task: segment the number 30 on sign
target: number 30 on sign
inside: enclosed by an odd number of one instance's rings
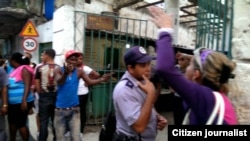
[[[37,46],[37,43],[36,39],[32,38],[24,38],[22,42],[22,46],[24,49],[24,50],[28,51],[32,51],[36,50]]]

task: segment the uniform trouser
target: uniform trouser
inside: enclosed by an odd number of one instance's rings
[[[7,136],[5,130],[1,131],[0,132],[0,140],[3,141],[7,141]]]

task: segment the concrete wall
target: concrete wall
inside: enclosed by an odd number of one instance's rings
[[[100,14],[103,11],[111,11],[112,7],[111,5],[105,4],[100,1],[92,1],[91,4],[84,3],[83,1],[79,0],[74,1],[62,0],[57,0],[55,6],[59,8],[54,12],[53,27],[53,48],[56,50],[57,54],[55,61],[60,65],[62,65],[64,60],[64,55],[67,50],[74,49],[81,52],[84,52],[84,39],[83,41],[84,35],[84,28],[85,22],[84,20],[85,12],[92,13]],[[75,15],[74,11],[80,11]],[[75,28],[77,29],[79,30],[75,30]]]
[[[187,47],[187,48],[194,49],[195,47],[195,38],[196,34],[195,36],[196,33],[194,29],[192,28],[188,29],[185,27],[181,25],[178,28],[178,36],[177,43],[175,44],[183,45]]]
[[[234,23],[232,45],[232,53],[234,61],[237,63],[237,67],[235,71],[236,77],[236,78],[232,80],[230,84],[231,92],[229,96],[232,100],[236,108],[240,124],[250,124],[250,109],[249,111],[250,105],[250,96],[249,92],[250,92],[249,84],[250,80],[250,76],[248,75],[250,72],[250,11],[249,13],[250,5],[250,1],[248,0],[235,0],[234,11]]]
[[[72,6],[68,5],[64,5],[56,10],[54,13],[53,26],[53,41],[52,46],[53,44],[53,49],[55,49],[57,54],[55,60],[59,65],[63,65],[64,57],[65,52],[68,50],[74,49],[74,9]]]
[[[45,43],[52,42],[53,40],[53,20],[52,20],[50,21],[49,21],[45,23],[38,26],[37,25],[37,30],[39,34],[38,41],[40,43]]]

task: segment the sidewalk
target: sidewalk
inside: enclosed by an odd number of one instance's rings
[[[99,132],[101,128],[101,125],[87,125],[85,129],[85,134],[83,136],[83,141],[99,141]],[[28,123],[31,136],[30,139],[30,141],[37,141],[37,129],[36,125],[35,114],[31,114],[33,115],[29,115],[29,123]],[[167,126],[163,131],[159,131],[157,136],[156,141],[167,141]],[[172,112],[163,112],[165,113],[160,113],[168,119],[168,124],[171,125],[173,124],[173,117]],[[50,127],[49,130],[49,136],[47,141],[53,141],[52,138],[52,133]],[[17,141],[22,141],[19,135],[18,134]],[[70,141],[69,137],[68,139],[67,137],[67,141]]]

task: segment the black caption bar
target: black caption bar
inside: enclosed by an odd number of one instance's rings
[[[250,141],[250,125],[206,125],[202,126],[198,125],[168,125],[168,141],[174,141],[184,139],[192,139],[192,141],[213,141],[216,139],[236,139],[239,141]]]

